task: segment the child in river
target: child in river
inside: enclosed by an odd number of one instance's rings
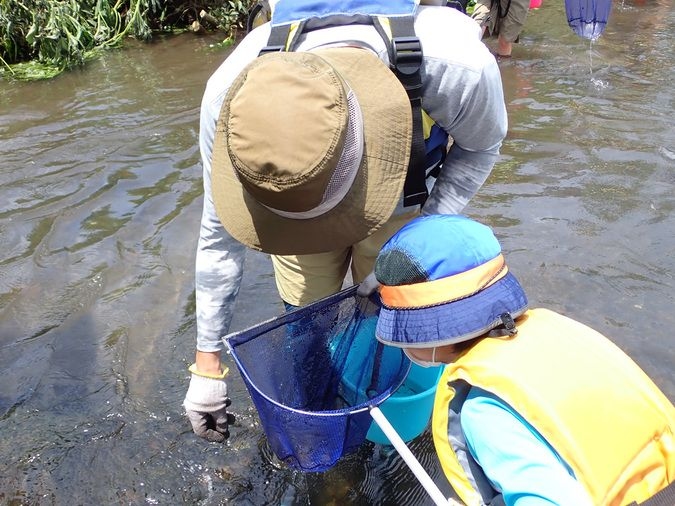
[[[465,504],[627,505],[633,501],[641,503],[675,481],[675,407],[636,364],[606,337],[583,324],[547,309],[530,309],[523,288],[507,267],[499,243],[489,227],[459,215],[432,215],[411,220],[383,245],[373,269],[383,306],[379,316],[376,333],[378,341],[401,348],[413,362],[424,367],[447,364],[437,389],[432,422],[434,443],[446,477]]]

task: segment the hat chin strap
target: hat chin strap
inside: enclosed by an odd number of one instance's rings
[[[315,218],[324,214],[333,209],[348,193],[355,179],[362,161],[364,149],[364,133],[362,113],[355,93],[350,89],[347,94],[348,112],[347,130],[342,152],[324,193],[321,202],[315,207],[306,211],[292,212],[280,210],[261,204],[273,213],[286,218],[301,220]]]

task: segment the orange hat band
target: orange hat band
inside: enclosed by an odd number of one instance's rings
[[[470,270],[451,276],[431,281],[406,285],[394,286],[387,286],[383,285],[380,289],[380,296],[385,306],[395,309],[418,308],[426,307],[454,301],[470,296],[481,290],[486,288],[505,276],[508,271],[502,253],[489,261]]]

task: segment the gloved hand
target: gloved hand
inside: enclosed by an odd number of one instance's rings
[[[221,375],[216,376],[203,374],[197,371],[195,363],[189,369],[192,374],[188,390],[183,404],[195,434],[212,442],[224,442],[229,436],[229,424],[234,423],[235,419],[234,415],[226,411],[231,402],[227,395],[227,387],[225,378],[229,370],[224,367]]]
[[[381,285],[377,280],[373,271],[358,285],[357,290],[357,295],[364,297],[367,297],[374,293]]]

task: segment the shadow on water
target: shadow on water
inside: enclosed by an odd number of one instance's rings
[[[193,265],[201,205],[201,171],[197,146],[199,101],[208,77],[225,55],[209,46],[214,40],[187,35],[125,49],[47,83],[0,83],[0,240],[0,368],[0,504],[430,504],[429,498],[399,456],[389,448],[368,444],[324,474],[301,474],[274,463],[249,396],[232,362],[229,386],[238,418],[227,444],[210,444],[194,438],[181,407],[195,344]],[[606,33],[593,45],[576,37],[565,25],[563,6],[550,2],[532,13],[513,60],[500,63],[511,122],[501,161],[466,213],[493,225],[504,246],[510,266],[527,289],[532,305],[554,308],[596,327],[632,355],[671,399],[675,399],[673,316],[675,141],[672,38],[675,16],[669,3],[663,0],[647,7],[630,2],[616,3]],[[231,330],[237,330],[282,312],[267,256],[250,252]],[[411,444],[412,450],[448,494],[428,432]]]

